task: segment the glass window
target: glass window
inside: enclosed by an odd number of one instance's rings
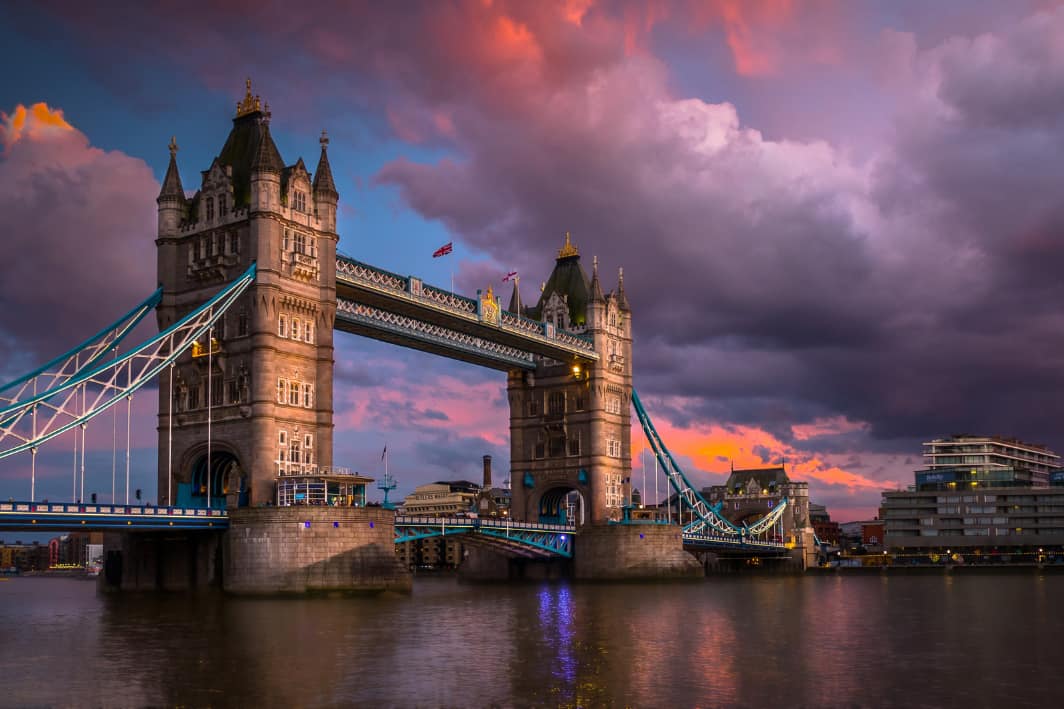
[[[312,408],[313,404],[313,391],[311,383],[303,383],[302,388],[303,406],[307,408]]]
[[[226,196],[221,194],[218,198],[218,210],[220,216],[224,216],[228,213]]]
[[[308,320],[304,324],[304,341],[308,343],[312,343],[314,338],[313,337],[314,325],[313,321]]]
[[[245,309],[241,308],[238,315],[238,336],[244,336],[248,335],[249,327],[248,315]]]
[[[551,392],[548,396],[548,414],[553,416],[562,415],[565,411],[565,396],[564,392]]]
[[[287,443],[287,434],[286,430],[278,430],[278,441],[280,446],[285,446]]]
[[[287,382],[284,378],[279,378],[277,385],[277,402],[281,404],[286,403],[287,393]]]
[[[575,432],[568,440],[568,456],[576,456],[580,455],[580,436],[579,432]]]
[[[293,317],[291,325],[291,335],[292,339],[298,340],[302,339],[301,319]]]
[[[208,221],[213,220],[214,216],[214,202],[213,198],[208,197],[206,201],[206,218]]]
[[[219,406],[223,405],[224,385],[223,380],[223,376],[220,372],[211,376],[211,406]]]
[[[278,328],[278,336],[283,338],[287,338],[288,329],[287,316],[283,314],[279,315]]]
[[[293,406],[298,406],[300,402],[300,387],[298,382],[292,381],[289,385],[289,390],[288,403]]]

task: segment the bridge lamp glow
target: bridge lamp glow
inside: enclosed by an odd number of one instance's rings
[[[572,373],[575,378],[580,379],[582,372],[582,367],[578,364],[574,364],[572,367]]]
[[[304,522],[304,528],[310,528],[311,526],[311,522],[308,520]]]
[[[566,535],[562,534],[559,538],[561,542],[565,542],[566,540]]]

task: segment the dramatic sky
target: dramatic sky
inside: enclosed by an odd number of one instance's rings
[[[881,490],[910,483],[923,440],[959,432],[1007,435],[1064,449],[1064,8],[1052,2],[706,0],[694,2],[456,0],[418,3],[180,3],[24,3],[7,8],[0,31],[8,66],[0,78],[0,372],[5,378],[62,351],[144,297],[155,284],[155,201],[174,134],[184,183],[191,191],[222,145],[247,75],[273,112],[272,128],[285,162],[316,164],[318,134],[325,127],[341,199],[340,250],[386,268],[470,293],[518,269],[526,301],[534,299],[567,229],[586,260],[597,254],[610,287],[620,266],[633,309],[635,384],[667,442],[699,485],[722,481],[729,467],[785,463],[840,520],[872,516]],[[491,452],[501,475],[508,468],[508,413],[501,374],[337,334],[336,461],[376,476],[385,442],[402,493],[433,479],[478,476],[480,455]],[[155,393],[147,392],[134,403],[135,476],[153,491]],[[44,494],[70,495],[72,443],[41,457]],[[93,425],[91,489],[110,491],[111,424]],[[28,497],[27,459],[0,466],[0,496]],[[454,255],[432,260],[432,250],[452,239]]]

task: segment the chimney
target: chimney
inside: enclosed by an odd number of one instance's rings
[[[491,469],[491,455],[483,455],[483,489],[487,490],[491,488],[492,484]]]

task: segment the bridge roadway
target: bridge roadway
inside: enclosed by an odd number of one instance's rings
[[[507,550],[518,556],[533,558],[546,558],[557,557],[572,558],[574,537],[577,533],[576,526],[528,522],[516,522],[510,519],[448,516],[444,517],[412,516],[397,515],[395,519],[396,543],[404,543],[427,538],[462,534],[467,536],[462,541]]]
[[[0,503],[0,531],[62,532],[116,530],[224,530],[228,528],[228,516],[224,510],[201,508],[159,507],[148,505],[95,504],[10,501]]]
[[[335,329],[453,358],[502,371],[519,369],[534,370],[536,355],[567,363],[583,364],[600,358],[590,338],[554,329],[548,325],[499,308],[484,308],[479,300],[459,295],[424,283],[418,278],[397,275],[345,256],[337,256],[336,261],[337,307]]]
[[[143,531],[174,530],[208,530],[223,531],[229,528],[229,518],[225,510],[200,508],[160,507],[149,505],[100,504],[9,501],[0,503],[0,531],[57,532],[116,530]],[[574,544],[578,531],[575,526],[529,522],[516,522],[510,519],[447,516],[437,517],[396,515],[395,520],[395,540],[397,544],[441,536],[466,535],[464,541],[491,547],[529,558],[572,557]],[[790,553],[790,547],[780,542],[712,535],[692,534],[684,532],[683,545],[687,551],[712,551],[734,556],[783,556]]]

